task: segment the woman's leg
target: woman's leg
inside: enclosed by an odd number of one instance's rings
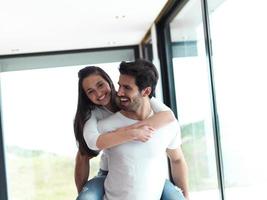
[[[161,200],[185,200],[185,199],[181,190],[173,184],[168,180],[166,180],[165,183],[163,191],[161,198]]]
[[[79,194],[76,200],[102,200],[104,195],[104,183],[106,176],[107,173],[106,173],[101,170],[100,171],[97,176],[89,180],[85,185],[82,190]]]

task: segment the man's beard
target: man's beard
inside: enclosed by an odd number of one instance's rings
[[[120,97],[116,96],[116,103],[120,109],[126,111],[130,112],[134,112],[139,108],[141,103],[140,102],[139,98],[135,98],[132,102],[131,100],[130,103],[126,106],[122,105],[120,99]]]

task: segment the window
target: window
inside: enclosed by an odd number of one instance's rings
[[[220,124],[220,128],[225,182],[225,199],[229,200],[236,199],[248,200],[251,199],[266,199],[267,195],[265,191],[267,184],[267,159],[265,153],[267,151],[266,142],[267,138],[266,134],[267,130],[266,125],[267,99],[265,94],[267,82],[267,74],[266,69],[267,63],[266,58],[267,30],[265,26],[266,11],[266,5],[264,1],[250,1],[234,0],[228,1],[220,0],[208,0],[213,56],[213,63],[218,115]]]
[[[41,69],[8,72],[1,73],[1,81],[3,125],[5,144],[7,171],[7,179],[10,199],[30,200],[28,199],[40,200],[55,199],[70,200],[75,199],[77,194],[73,177],[74,171],[74,160],[77,150],[73,129],[73,121],[77,105],[78,89],[78,70],[85,66],[66,67]],[[111,76],[116,86],[119,74],[118,68],[119,62],[106,64],[96,64],[101,67]],[[99,161],[100,155],[92,160],[91,165],[90,177],[95,176],[99,168]]]
[[[1,76],[1,108],[2,130],[4,141],[6,170],[9,199],[32,200],[45,200],[49,199],[68,200],[76,199],[77,193],[74,181],[74,160],[77,150],[73,129],[73,122],[77,106],[78,88],[78,72],[82,67],[90,65],[96,65],[102,68],[110,75],[116,86],[119,74],[118,65],[122,60],[128,61],[134,59],[138,48],[135,46],[130,46],[126,48],[109,49],[94,51],[77,51],[62,53],[43,54],[1,58],[0,62]],[[91,161],[91,166],[90,177],[94,177],[99,168],[99,161],[100,155]],[[2,163],[0,163],[0,169],[2,173]]]
[[[206,59],[201,7],[200,1],[192,0],[187,3],[170,23],[170,27],[172,51],[172,58],[176,97],[178,119],[181,126],[183,144],[182,146],[189,169],[189,175],[190,195],[192,200],[207,200],[205,199],[219,200],[220,198],[218,187],[214,142],[212,123],[212,116],[210,95],[209,72]]]

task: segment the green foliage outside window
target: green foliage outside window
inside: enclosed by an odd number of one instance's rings
[[[213,171],[216,163],[212,163],[212,168],[209,161],[209,152],[207,148],[208,144],[206,138],[205,126],[204,121],[199,121],[193,123],[182,125],[181,128],[183,143],[182,148],[188,165],[189,171],[189,183],[191,191],[197,191],[215,188],[217,187],[216,176],[216,171]]]
[[[64,157],[66,156],[60,156],[55,154],[38,151],[27,150],[16,147],[7,147],[7,168],[9,195],[9,199],[14,200],[50,200],[54,199],[59,200],[71,200],[75,199],[77,194],[74,181],[74,158]]]

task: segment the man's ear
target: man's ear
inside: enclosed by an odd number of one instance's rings
[[[143,97],[148,96],[150,95],[152,90],[151,87],[147,87],[143,89],[141,94],[142,94]]]

